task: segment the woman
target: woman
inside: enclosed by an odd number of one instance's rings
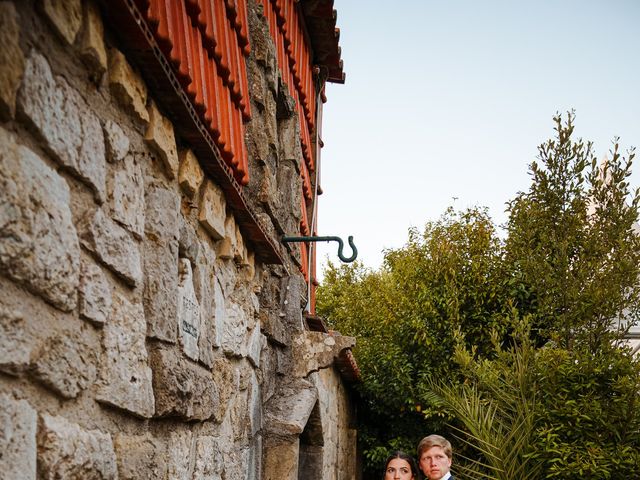
[[[386,459],[383,480],[418,480],[418,470],[416,462],[412,457],[401,451],[397,451]]]

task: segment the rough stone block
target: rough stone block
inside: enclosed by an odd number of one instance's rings
[[[68,330],[59,333],[48,339],[34,356],[33,369],[34,377],[64,398],[74,398],[83,390],[94,383],[96,376],[97,352],[96,345],[92,345],[87,339],[84,331],[77,332]]]
[[[218,438],[207,435],[197,437],[195,444],[195,462],[193,478],[205,480],[221,480],[224,468],[224,459],[219,444]]]
[[[147,362],[148,357],[145,344],[146,324],[141,304],[133,304],[120,294],[116,294],[114,298],[112,314],[104,329],[103,343],[106,353],[106,360],[102,363],[100,386],[97,397],[98,401],[120,408],[141,417],[150,418],[154,412],[154,396],[152,386],[152,374]]]
[[[18,22],[18,15],[12,2],[0,2],[0,44],[2,47],[0,50],[0,64],[2,67],[0,70],[0,118],[5,119],[13,118],[15,114],[16,95],[23,75],[25,62],[23,53],[19,45],[20,28]]]
[[[192,431],[182,431],[174,431],[170,434],[168,453],[168,478],[178,480],[186,480],[194,478],[193,473],[192,455],[194,445]]]
[[[81,26],[82,22],[82,0],[42,0],[42,9],[46,17],[50,22],[54,29],[67,44],[72,45]]]
[[[109,81],[110,89],[113,95],[123,108],[139,122],[146,126],[149,121],[149,115],[146,108],[147,96],[147,89],[142,79],[131,67],[128,63],[123,53],[113,48],[109,53]]]
[[[145,140],[156,152],[159,156],[163,165],[166,174],[169,179],[175,179],[178,173],[179,162],[173,126],[170,120],[161,114],[155,104],[151,102],[148,109],[149,123],[145,135]]]
[[[120,126],[116,123],[110,120],[106,120],[103,125],[103,130],[106,143],[106,151],[108,162],[115,163],[122,161],[129,152],[130,144],[130,140]]]
[[[198,345],[200,334],[201,314],[199,302],[195,294],[191,265],[188,259],[180,259],[179,266],[178,303],[178,327],[180,342],[183,350],[186,355],[193,360],[197,361],[199,357],[199,350]]]
[[[241,356],[245,353],[246,347],[244,343],[247,330],[247,317],[245,312],[237,303],[231,303],[226,310],[220,335],[221,346],[226,354],[237,356]]]
[[[281,311],[284,315],[284,320],[289,328],[299,331],[304,329],[303,325],[302,312],[303,307],[306,302],[307,290],[307,285],[304,279],[301,275],[291,275],[291,276],[283,278],[281,290]]]
[[[276,445],[270,445],[265,449],[263,478],[283,480],[298,480],[299,440],[295,439],[287,443],[283,443]]]
[[[207,420],[213,416],[220,401],[218,389],[214,383],[212,375],[208,370],[189,361],[176,352],[173,348],[163,345],[157,345],[151,351],[151,363],[153,371],[153,385],[156,402],[156,416],[163,417],[177,417],[187,420]]]
[[[250,379],[250,383],[248,407],[250,427],[250,436],[255,437],[262,429],[262,408],[263,402],[261,389],[255,372],[252,369]]]
[[[32,349],[32,345],[27,335],[25,321],[21,312],[13,310],[0,306],[0,371],[16,376],[28,368]]]
[[[97,201],[102,204],[106,195],[105,179],[106,173],[104,138],[99,120],[78,92],[70,86],[63,77],[54,78],[47,60],[34,50],[27,61],[22,86],[18,93],[18,112],[33,128],[43,141],[48,152],[63,166],[68,169],[90,187]]]
[[[125,230],[105,215],[102,210],[98,209],[93,216],[86,217],[82,223],[81,242],[83,246],[94,253],[98,258],[102,262],[118,275],[127,283],[132,286],[138,286],[142,280],[141,262],[139,249],[137,244]]]
[[[318,397],[317,388],[310,382],[303,379],[293,379],[280,385],[276,392],[265,405],[265,430],[270,434],[276,437],[283,438],[289,437],[294,438],[302,433]]]
[[[144,300],[144,306],[147,323],[147,335],[151,337],[172,343],[177,342],[178,320],[178,281],[179,277],[178,262],[178,248],[177,241],[173,240],[164,245],[149,241],[145,243],[144,262],[145,277]]]
[[[80,55],[85,64],[88,68],[91,78],[98,83],[107,69],[107,55],[103,37],[104,37],[104,29],[100,13],[95,3],[91,2],[85,4],[83,19],[83,28],[80,37]]]
[[[317,371],[322,368],[326,368],[332,366],[334,361],[339,355],[341,351],[355,346],[355,340],[353,337],[337,335],[331,335],[321,332],[304,331],[296,335],[293,339],[292,345],[293,365],[293,375],[301,377],[306,377],[309,373]]]
[[[226,205],[226,201],[223,193],[221,189],[211,181],[207,180],[202,191],[198,218],[201,224],[214,240],[219,240],[225,237]]]
[[[260,362],[261,351],[266,342],[266,337],[260,333],[260,328],[256,326],[251,332],[248,343],[248,358],[254,366],[254,367],[259,368]]]
[[[207,243],[203,243],[201,259],[193,272],[194,278],[194,287],[199,300],[201,311],[201,324],[199,341],[198,345],[199,351],[199,361],[211,368],[214,357],[214,350],[220,346],[218,335],[218,327],[215,316],[216,312],[217,302],[224,301],[223,297],[220,301],[221,289],[214,275],[214,267],[215,257]]]
[[[167,241],[174,240],[179,238],[180,223],[179,219],[180,215],[180,197],[176,192],[157,186],[150,186],[146,198],[146,203],[145,232],[147,236],[161,243]]]
[[[193,267],[195,268],[197,264],[200,251],[200,245],[196,234],[192,226],[186,221],[182,215],[180,215],[179,222],[180,222],[179,243],[179,253],[181,257],[184,257],[189,259]]]
[[[301,161],[302,155],[302,151],[300,141],[300,128],[297,116],[293,116],[289,118],[280,120],[278,123],[278,132],[280,151],[280,158],[283,160],[290,160],[296,163]]]
[[[213,380],[218,392],[218,401],[214,409],[214,415],[213,417],[216,422],[221,422],[225,416],[227,410],[229,406],[231,399],[238,389],[234,368],[230,361],[223,357],[219,357],[214,360],[212,369],[213,375]]]
[[[80,314],[83,318],[102,326],[107,320],[111,312],[112,298],[112,287],[107,278],[100,267],[91,262],[84,262],[82,266],[81,278],[79,292]]]
[[[37,412],[24,400],[16,400],[9,396],[0,393],[0,479],[13,479],[36,480],[36,446]]]
[[[72,222],[69,188],[65,180],[43,162],[34,152],[16,143],[14,136],[0,127],[0,202],[3,206],[0,215],[0,268],[9,278],[24,284],[30,289],[61,310],[69,311],[75,308],[77,301],[76,291],[79,281],[80,251],[76,231]]]
[[[264,311],[259,314],[260,318],[260,325],[262,330],[269,339],[272,342],[283,347],[287,347],[291,344],[290,333],[283,322],[276,315],[271,315],[267,312]]]
[[[122,164],[123,168],[115,172],[113,182],[113,189],[111,199],[111,205],[114,219],[132,233],[138,238],[142,238],[144,232],[145,222],[145,199],[144,180],[141,166],[139,166],[132,155],[128,155]]]
[[[140,436],[125,435],[120,433],[115,436],[114,445],[117,456],[118,466],[119,480],[136,480],[146,478],[164,479],[167,478],[167,445],[159,439],[147,434]]]
[[[179,151],[179,173],[178,175],[179,183],[183,191],[189,198],[193,198],[198,191],[204,179],[204,173],[199,164],[198,160],[190,149]]]
[[[38,446],[38,470],[39,478],[50,480],[61,479],[113,480],[118,479],[115,453],[113,447],[111,436],[98,430],[86,430],[62,417],[43,414],[40,420],[37,438]]]

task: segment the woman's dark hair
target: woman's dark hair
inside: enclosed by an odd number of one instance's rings
[[[412,474],[416,480],[420,478],[417,464],[414,458],[402,451],[396,451],[389,456],[385,461],[383,473],[383,479],[385,478],[387,469],[390,462],[394,459],[398,458],[404,460],[409,464]]]

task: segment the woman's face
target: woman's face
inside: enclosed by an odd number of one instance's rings
[[[414,480],[410,465],[406,460],[399,458],[393,458],[387,465],[385,476],[385,480]]]

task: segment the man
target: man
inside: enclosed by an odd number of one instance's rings
[[[443,437],[435,434],[426,437],[422,439],[418,446],[417,455],[419,466],[428,480],[455,480],[449,471],[452,463],[452,447],[450,442]]]

